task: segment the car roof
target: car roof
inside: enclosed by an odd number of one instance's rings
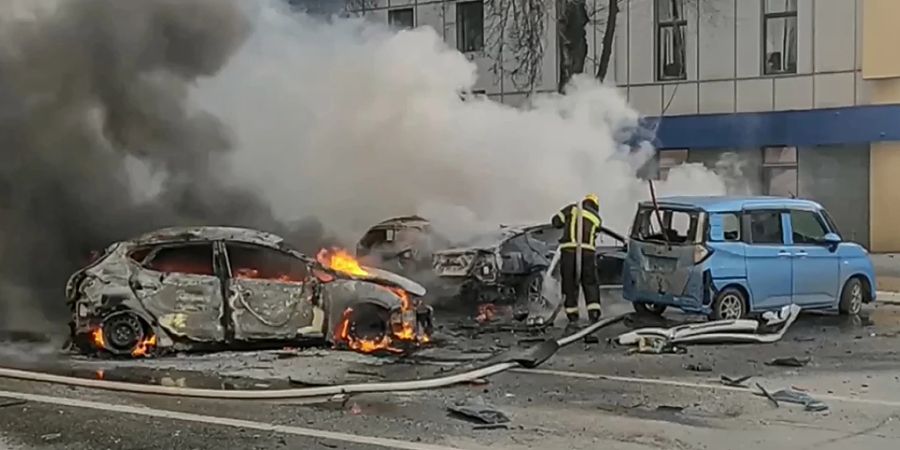
[[[279,248],[284,247],[283,238],[267,232],[247,228],[220,226],[195,226],[191,227],[175,227],[165,228],[150,232],[129,241],[136,245],[155,244],[223,240]]]
[[[426,219],[419,216],[411,215],[413,216],[407,216],[391,218],[378,223],[370,228],[370,230],[395,227],[411,227],[420,228],[429,226],[430,222]]]
[[[738,211],[743,209],[762,208],[782,208],[823,209],[820,204],[810,200],[783,197],[765,196],[675,196],[659,198],[658,202],[661,206],[697,208],[710,212]],[[653,202],[645,201],[641,205],[650,206]]]

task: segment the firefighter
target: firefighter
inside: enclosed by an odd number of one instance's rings
[[[579,319],[578,300],[579,288],[583,289],[590,321],[597,322],[601,315],[599,280],[596,268],[596,237],[601,227],[601,219],[599,213],[599,200],[597,194],[588,194],[582,201],[580,207],[576,204],[571,204],[563,208],[552,219],[553,226],[564,230],[560,242],[560,258],[562,281],[562,288],[565,310],[570,326],[574,326]]]

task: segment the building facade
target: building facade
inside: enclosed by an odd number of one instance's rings
[[[655,123],[659,151],[650,173],[663,178],[671,167],[688,162],[701,162],[721,173],[735,193],[796,196],[817,200],[830,210],[844,237],[861,243],[878,252],[900,251],[900,208],[895,208],[900,196],[894,170],[900,168],[900,66],[893,43],[900,42],[900,0],[620,0],[614,44],[607,81],[615,83],[632,105]],[[476,92],[517,107],[527,101],[530,92],[553,92],[558,89],[560,52],[558,38],[556,0],[545,1],[544,51],[536,82],[524,89],[509,73],[515,68],[515,56],[496,51],[497,41],[489,38],[495,13],[488,10],[491,2],[476,0],[358,0],[354,12],[395,27],[430,26],[480,67]],[[584,72],[594,72],[599,60],[607,0],[585,0],[590,17],[586,27],[587,54]]]

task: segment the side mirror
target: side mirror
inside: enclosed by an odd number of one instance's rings
[[[834,233],[827,233],[823,238],[823,242],[826,244],[834,246],[835,245],[839,244],[843,241],[842,240],[840,236]]]

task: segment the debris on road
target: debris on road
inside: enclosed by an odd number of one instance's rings
[[[687,370],[697,372],[710,372],[714,369],[711,366],[703,363],[692,363],[690,364],[685,364],[683,367]]]
[[[681,354],[686,353],[686,349],[683,347],[675,345],[668,341],[664,338],[656,336],[641,336],[637,341],[637,347],[629,350],[629,354],[635,353],[650,354]]]
[[[510,422],[508,416],[485,402],[481,396],[476,398],[447,407],[448,411],[455,417],[485,425],[491,425],[504,424]]]
[[[757,386],[762,390],[762,394],[757,394],[765,396],[777,406],[779,406],[779,402],[793,403],[803,405],[806,411],[815,412],[827,411],[829,408],[826,404],[812,397],[807,393],[788,388],[771,393],[764,389],[758,382]]]
[[[771,343],[780,340],[799,315],[800,307],[796,305],[787,305],[777,313],[771,311],[764,313],[761,321],[743,319],[733,320],[721,320],[703,323],[685,324],[670,328],[643,328],[622,334],[615,339],[621,345],[638,345],[640,353],[655,353],[651,351],[642,351],[640,347],[651,343],[651,348],[665,347],[665,344],[696,344],[703,343],[707,344],[724,343]],[[773,327],[778,327],[777,331],[767,331]]]
[[[27,401],[25,400],[15,400],[7,402],[1,403],[0,404],[0,408],[10,407],[23,405],[27,403]]]
[[[780,358],[776,358],[764,364],[771,366],[794,367],[803,367],[810,363],[812,359],[811,357],[805,357],[801,358],[795,357],[784,357]]]
[[[62,434],[60,433],[50,433],[42,435],[40,437],[43,441],[48,442],[54,441],[60,438],[61,438]]]
[[[747,387],[744,383],[753,377],[749,375],[738,378],[732,378],[724,374],[720,376],[720,380],[722,384],[727,386],[734,387],[746,388]]]

